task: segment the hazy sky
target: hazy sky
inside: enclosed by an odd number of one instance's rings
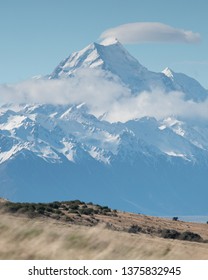
[[[208,8],[208,1],[204,0],[110,0],[39,0],[0,0],[0,83],[11,83],[26,79],[39,74],[45,75],[52,72],[59,62],[72,52],[79,50],[94,41],[99,42],[99,37],[107,30],[125,25],[122,29],[122,34],[129,31],[128,23],[150,22],[159,23],[159,25],[151,25],[150,31],[146,26],[140,26],[140,33],[137,34],[140,39],[125,45],[129,52],[137,58],[139,62],[151,70],[159,72],[168,66],[176,72],[183,72],[197,79],[204,87],[208,88],[208,34],[207,30],[208,22],[207,12]],[[172,40],[161,37],[160,30],[164,23],[166,32],[173,32],[176,39]],[[154,34],[157,42],[150,42],[146,39]],[[126,39],[125,44],[132,40]]]

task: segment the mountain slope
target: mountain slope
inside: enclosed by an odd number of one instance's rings
[[[169,68],[167,68],[162,71],[162,73],[163,73],[172,80],[177,87],[177,91],[178,90],[185,93],[185,98],[188,99],[186,100],[191,99],[197,102],[204,101],[208,96],[208,91],[201,86],[199,82],[192,78],[182,73],[176,73]]]

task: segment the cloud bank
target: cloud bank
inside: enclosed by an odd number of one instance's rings
[[[155,89],[150,92],[143,92],[136,95],[132,95],[129,89],[112,79],[107,79],[105,71],[86,69],[78,72],[75,77],[69,79],[57,80],[46,80],[42,79],[36,80],[28,80],[17,84],[9,85],[0,85],[0,104],[11,103],[37,103],[60,104],[79,104],[84,102],[90,110],[88,111],[98,117],[104,115],[104,119],[111,122],[115,122],[119,121],[124,122],[129,120],[146,116],[153,117],[160,119],[173,115],[188,118],[201,118],[208,119],[208,99],[203,102],[198,103],[191,100],[185,100],[182,92],[171,92],[167,93],[161,89]]]
[[[121,43],[128,44],[142,43],[151,42],[156,42],[179,43],[196,43],[200,41],[200,33],[195,33],[191,31],[180,29],[175,28],[165,24],[157,22],[136,22],[134,23],[130,23],[111,28],[103,32],[100,36],[100,38],[105,39],[110,37],[114,37],[118,39]]]

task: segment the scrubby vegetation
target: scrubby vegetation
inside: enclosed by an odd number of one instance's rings
[[[152,227],[143,228],[137,225],[132,225],[128,230],[129,233],[135,233],[133,234],[141,233],[157,235],[159,237],[161,237],[167,239],[173,239],[189,241],[202,242],[204,242],[203,238],[199,235],[199,234],[188,231],[182,232],[172,229],[156,229]]]
[[[1,205],[2,210],[14,214],[24,214],[31,218],[43,216],[52,217],[50,218],[60,219],[64,218],[65,221],[71,221],[69,214],[76,214],[80,216],[84,215],[91,216],[95,214],[106,215],[116,215],[116,210],[112,210],[107,206],[95,205],[92,203],[86,203],[79,200],[75,200],[73,201],[61,201],[63,202],[56,201],[49,203],[24,203],[6,202]]]
[[[142,228],[140,226],[136,225],[132,225],[128,230],[129,233],[135,233],[142,232]]]
[[[175,230],[171,229],[163,229],[161,233],[161,237],[166,238],[182,240],[190,241],[201,242],[203,241],[202,237],[198,234],[189,231],[183,232],[181,233]]]

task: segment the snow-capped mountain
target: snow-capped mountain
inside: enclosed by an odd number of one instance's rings
[[[191,78],[184,74],[180,73],[174,73],[171,69],[167,68],[160,73],[150,71],[139,63],[122,45],[117,39],[113,39],[109,40],[106,40],[100,44],[96,43],[91,44],[82,50],[71,54],[71,55],[62,61],[48,77],[50,79],[56,79],[73,77],[78,70],[87,68],[96,69],[104,69],[109,75],[109,79],[116,79],[131,89],[132,93],[137,94],[143,91],[148,91],[157,88],[161,88],[167,92],[174,91],[181,91],[184,93],[187,100],[191,99],[195,101],[202,101],[208,97],[208,91],[201,86],[195,79]]]
[[[61,105],[41,104],[5,104],[0,107],[0,196],[17,201],[41,201],[77,199],[105,204],[115,208],[149,214],[168,215],[196,215],[207,215],[208,175],[208,126],[207,121],[187,119],[175,116],[158,119],[148,116],[123,122],[110,123],[103,117],[97,117],[90,113],[87,103]],[[195,80],[184,75],[175,73],[168,68],[161,73],[154,73],[144,67],[126,51],[124,47],[116,40],[100,43],[93,43],[82,50],[71,55],[61,63],[47,79],[65,79],[69,83],[80,69],[101,69],[106,73],[106,79],[112,80],[129,88],[133,96],[138,95],[144,90],[148,91],[155,87],[161,88],[168,94],[174,90],[179,90],[184,92],[185,99],[200,102],[206,98],[207,91]]]
[[[64,78],[73,76],[79,69],[91,68],[102,69],[108,72],[109,78],[113,79],[117,78],[119,81],[127,86],[131,89],[133,93],[137,93],[141,91],[147,90],[151,90],[152,87],[164,87],[168,86],[170,91],[175,89],[171,79],[167,78],[163,73],[156,73],[150,71],[139,63],[135,58],[131,56],[125,48],[121,45],[119,41],[115,40],[112,41],[108,41],[108,45],[107,43],[101,44],[93,43],[88,46],[82,50],[74,53],[60,63],[49,77],[49,79]]]
[[[135,120],[131,120],[125,123],[111,123],[97,119],[96,117],[88,113],[85,104],[75,105],[65,105],[61,106],[51,105],[39,105],[21,105],[17,108],[10,106],[1,108],[0,113],[0,134],[1,144],[0,163],[3,163],[19,154],[23,150],[27,150],[44,160],[51,163],[62,162],[63,158],[71,162],[77,162],[82,161],[84,157],[95,160],[106,165],[111,165],[117,156],[124,152],[129,156],[128,153],[132,152],[132,160],[139,153],[143,153],[147,158],[157,155],[167,158],[177,157],[193,164],[200,164],[202,160],[207,160],[208,145],[205,140],[208,136],[208,125],[194,127],[174,118],[170,118],[158,121],[154,118],[147,117]]]
[[[207,191],[206,183],[208,163],[208,146],[206,140],[208,136],[208,124],[203,124],[195,126],[174,118],[170,118],[159,121],[153,118],[144,118],[123,123],[110,123],[98,119],[94,116],[89,114],[84,104],[76,106],[37,105],[5,106],[1,108],[0,123],[0,145],[1,149],[0,156],[0,191],[2,196],[15,200],[46,201],[58,199],[73,199],[78,198],[90,201],[95,201],[123,209],[155,214],[194,213],[197,208],[198,213],[204,213],[206,206],[205,199]],[[198,192],[205,194],[202,199],[196,198]],[[173,208],[177,201],[177,209]],[[196,201],[196,207],[192,206]]]

